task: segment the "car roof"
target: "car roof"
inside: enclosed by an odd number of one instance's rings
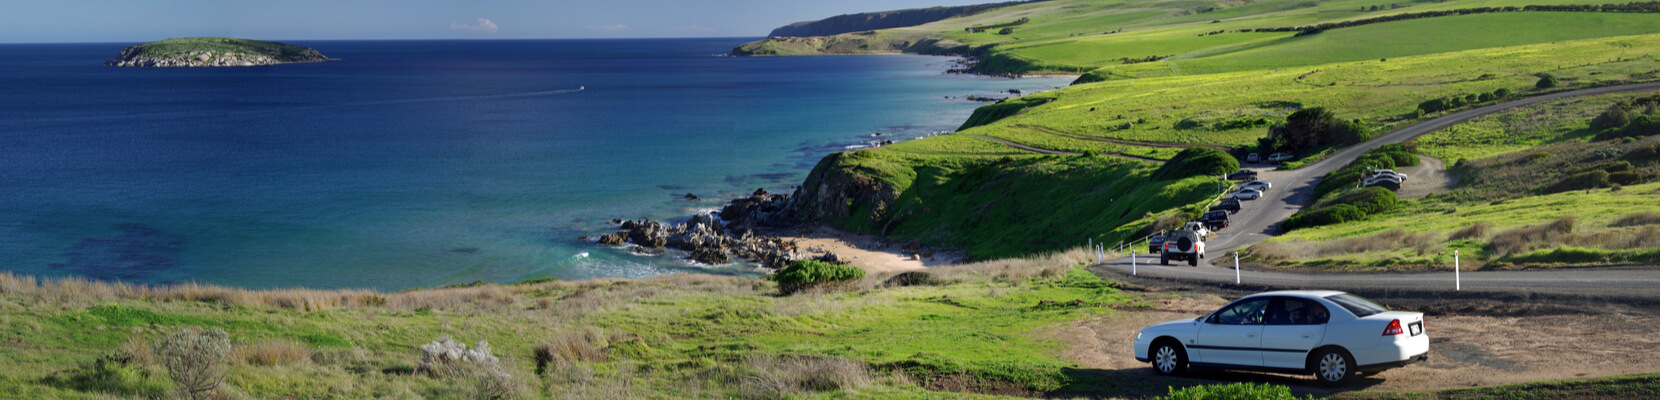
[[[1240,299],[1247,298],[1265,296],[1287,296],[1309,298],[1322,298],[1334,295],[1343,294],[1346,292],[1330,290],[1287,290],[1283,291],[1275,291],[1259,293],[1243,297]]]

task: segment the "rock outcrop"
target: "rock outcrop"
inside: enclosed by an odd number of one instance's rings
[[[284,43],[228,38],[177,38],[126,47],[116,56],[107,60],[104,65],[128,67],[233,67],[329,61],[330,59],[313,49]]]

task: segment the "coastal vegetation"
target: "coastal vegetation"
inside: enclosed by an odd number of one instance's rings
[[[136,45],[126,48],[118,55],[106,61],[105,65],[148,67],[209,67],[265,65],[288,63],[328,61],[327,57],[313,49],[284,43],[243,39],[212,37],[171,38],[169,39]]]
[[[1327,207],[1317,206],[1284,222],[1293,231],[1249,248],[1250,257],[1281,267],[1362,270],[1393,269],[1451,269],[1453,252],[1459,250],[1464,269],[1534,268],[1660,262],[1660,235],[1655,231],[1659,206],[1654,200],[1660,178],[1660,137],[1610,121],[1611,110],[1646,117],[1648,106],[1660,98],[1651,94],[1614,94],[1545,102],[1485,116],[1419,138],[1410,145],[1385,146],[1372,154],[1413,151],[1444,159],[1457,183],[1444,192],[1398,202],[1374,212],[1354,214],[1353,218],[1307,223],[1301,221]],[[1320,182],[1354,182],[1353,178],[1344,179],[1347,168],[1330,174]],[[1366,162],[1388,167],[1393,160],[1377,158]],[[1349,198],[1352,193],[1326,197]],[[1322,205],[1342,202],[1333,198]]]

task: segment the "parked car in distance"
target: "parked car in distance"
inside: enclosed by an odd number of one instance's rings
[[[1250,153],[1245,157],[1245,162],[1252,163],[1259,162],[1261,161],[1260,157],[1258,153]]]
[[[1392,170],[1386,169],[1376,170],[1371,171],[1370,177],[1394,176],[1399,178],[1403,182],[1407,179],[1407,175],[1396,172]]]
[[[1241,189],[1231,194],[1229,198],[1236,199],[1245,199],[1254,200],[1260,198],[1262,194],[1261,190],[1251,189]]]
[[[1226,198],[1221,200],[1217,204],[1210,207],[1208,211],[1227,211],[1233,213],[1238,213],[1241,209],[1241,203],[1239,200],[1231,198]]]
[[[1230,173],[1225,177],[1230,180],[1254,180],[1258,174],[1255,170],[1241,169],[1240,170]]]
[[[1165,232],[1159,232],[1149,237],[1148,242],[1149,248],[1148,250],[1150,254],[1155,253],[1159,253],[1165,241]]]
[[[1204,214],[1199,220],[1211,230],[1214,231],[1220,230],[1227,227],[1230,221],[1228,212],[1218,210],[1220,211],[1210,211]]]
[[[1393,191],[1397,191],[1400,189],[1402,182],[1399,178],[1391,176],[1383,176],[1381,177],[1376,177],[1363,181],[1361,187],[1383,187]]]
[[[1187,260],[1190,266],[1196,266],[1198,259],[1204,258],[1205,245],[1204,240],[1205,234],[1191,230],[1179,230],[1168,233],[1160,255],[1161,265],[1169,265],[1169,260]]]
[[[1272,186],[1270,182],[1263,181],[1259,180],[1255,180],[1245,183],[1240,186],[1241,189],[1255,189],[1261,191],[1265,191],[1272,188]]]
[[[1424,315],[1418,312],[1392,311],[1366,299],[1339,291],[1275,291],[1246,296],[1204,316],[1162,322],[1142,329],[1133,341],[1135,360],[1151,363],[1156,373],[1170,375],[1183,373],[1190,367],[1263,371],[1314,375],[1319,382],[1330,385],[1341,385],[1351,382],[1357,372],[1376,372],[1427,360],[1430,342],[1424,327]]]
[[[1292,160],[1296,157],[1294,155],[1287,153],[1273,153],[1268,157],[1267,161],[1271,163],[1281,163]]]

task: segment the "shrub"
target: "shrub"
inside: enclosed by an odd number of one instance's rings
[[[1609,185],[1609,173],[1601,170],[1595,170],[1587,172],[1581,173],[1569,176],[1556,183],[1551,185],[1545,189],[1544,193],[1557,193],[1576,190],[1580,190],[1605,187]]]
[[[1630,123],[1630,119],[1623,107],[1618,104],[1608,106],[1610,107],[1591,121],[1591,125],[1599,129],[1611,129],[1623,127]]]
[[[1488,93],[1481,93],[1477,99],[1481,102],[1488,102],[1496,99],[1495,95]]]
[[[1201,147],[1194,147],[1183,150],[1150,175],[1150,179],[1157,180],[1179,179],[1197,175],[1220,175],[1235,171],[1239,168],[1238,160],[1221,150]]]
[[[420,346],[423,356],[416,370],[419,373],[425,373],[431,376],[462,380],[467,384],[454,386],[463,394],[459,397],[494,400],[516,398],[520,390],[520,383],[500,367],[499,359],[492,355],[487,341],[480,341],[471,349],[445,335],[431,343]]]
[[[1621,129],[1620,133],[1626,136],[1651,136],[1660,134],[1660,115],[1650,114],[1646,114],[1631,119],[1625,128]]]
[[[1622,158],[1635,164],[1645,164],[1660,161],[1660,144],[1638,148],[1629,152]]]
[[[1484,222],[1479,222],[1465,228],[1455,231],[1449,236],[1449,240],[1463,240],[1480,239],[1486,237],[1491,229],[1491,225]]]
[[[1295,214],[1281,223],[1282,230],[1290,230],[1308,227],[1336,224],[1364,219],[1366,215],[1356,207],[1346,204],[1340,204],[1331,207],[1321,208],[1312,212]]]
[[[180,394],[184,397],[195,399],[212,398],[225,378],[227,368],[226,355],[230,348],[228,334],[219,328],[212,328],[201,331],[191,328],[187,328],[161,339],[153,346],[156,357],[168,371]]]
[[[1172,387],[1168,396],[1158,398],[1164,400],[1214,400],[1218,399],[1237,400],[1293,400],[1300,399],[1291,393],[1288,387],[1269,384],[1239,383],[1230,384],[1191,386],[1178,389]],[[1313,399],[1312,394],[1306,398]]]
[[[1623,185],[1632,185],[1640,183],[1644,181],[1643,176],[1635,172],[1629,171],[1621,171],[1608,174],[1608,181],[1616,187]]]
[[[1404,167],[1415,166],[1419,164],[1419,160],[1416,155],[1404,152],[1396,151],[1392,151],[1383,153],[1390,157],[1396,167]]]
[[[864,270],[854,267],[829,263],[813,260],[803,260],[793,263],[768,278],[778,283],[781,291],[785,294],[790,294],[817,285],[862,279],[865,274]]]
[[[1561,244],[1573,230],[1576,220],[1573,216],[1565,216],[1546,225],[1520,227],[1495,235],[1485,249],[1496,258],[1500,258],[1529,251],[1535,246],[1545,248],[1554,247]]]
[[[1617,162],[1603,163],[1596,168],[1612,173],[1627,171],[1632,171],[1633,167],[1631,163],[1627,161],[1615,161]]]
[[[1660,213],[1646,212],[1629,215],[1622,217],[1614,222],[1611,226],[1619,227],[1650,225],[1660,224]]]
[[[1504,88],[1500,88],[1493,91],[1494,98],[1501,99],[1508,97],[1512,92],[1508,89]]]
[[[1541,89],[1545,89],[1552,88],[1558,86],[1559,82],[1557,78],[1550,74],[1542,74],[1540,79],[1536,82],[1536,88]]]
[[[1438,99],[1433,99],[1422,102],[1418,105],[1417,109],[1422,111],[1427,114],[1449,109],[1446,99],[1436,98]]]
[[[1357,121],[1344,121],[1336,117],[1333,112],[1322,107],[1312,107],[1299,110],[1287,116],[1285,122],[1270,127],[1268,136],[1259,140],[1259,146],[1266,151],[1285,151],[1300,153],[1325,145],[1347,145],[1361,141],[1366,128]]]
[[[1619,156],[1621,154],[1621,150],[1619,148],[1610,147],[1597,150],[1593,153],[1594,157],[1601,159],[1611,158]]]
[[[1321,205],[1321,208],[1339,205],[1349,205],[1366,214],[1376,214],[1387,210],[1395,204],[1398,199],[1395,192],[1381,187],[1370,187],[1348,192]]]

